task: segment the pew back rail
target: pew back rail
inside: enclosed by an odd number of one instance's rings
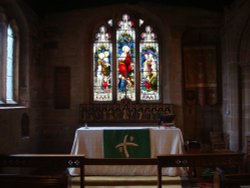
[[[76,168],[80,168],[80,178],[81,188],[85,187],[84,186],[84,165],[85,159],[84,155],[80,155],[60,154],[16,154],[14,155],[0,155],[0,167],[3,168],[7,167],[26,168],[48,169],[59,169]],[[0,175],[7,181],[8,178],[11,182],[11,178],[15,178],[16,181],[20,182],[19,178],[20,179],[23,179],[24,175],[22,174],[4,174],[4,173]],[[30,175],[32,176],[27,177],[29,182],[31,182],[32,177],[33,178],[38,178],[38,176],[34,176]],[[52,176],[49,181],[55,181]],[[41,177],[42,179],[46,177],[46,173],[45,176]]]

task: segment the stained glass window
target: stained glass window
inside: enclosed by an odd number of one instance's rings
[[[140,100],[149,101],[154,101],[159,100],[160,97],[159,92],[159,60],[158,62],[159,56],[159,48],[158,44],[156,40],[156,35],[152,32],[152,28],[150,26],[146,26],[145,30],[146,31],[141,34],[140,49]]]
[[[122,20],[118,22],[119,27],[116,34],[117,40],[117,52],[116,50],[117,58],[117,99],[118,101],[124,98],[125,96],[133,101],[137,100],[136,99],[135,92],[135,84],[136,80],[135,79],[136,64],[135,56],[136,52],[135,39],[135,33],[134,24],[133,22],[129,20],[129,16],[127,15],[123,15]]]
[[[111,101],[113,100],[112,91],[113,86],[112,73],[112,44],[110,41],[111,35],[107,31],[106,27],[101,25],[99,33],[96,36],[96,41],[94,44],[94,68],[93,66],[94,74],[94,100],[97,101]]]
[[[116,19],[110,19],[105,26],[100,26],[93,46],[93,77],[94,75],[93,84],[93,100],[105,102],[114,100],[119,101],[125,98],[129,99],[132,101],[137,101],[156,102],[160,100],[159,79],[160,81],[159,68],[159,47],[156,35],[153,31],[153,27],[145,25],[145,20],[131,18],[127,13]],[[113,20],[119,20],[116,22]]]

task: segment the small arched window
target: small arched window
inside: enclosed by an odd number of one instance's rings
[[[159,55],[159,44],[153,27],[147,24],[141,19],[133,19],[126,13],[117,19],[111,19],[97,29],[99,29],[95,36],[96,38],[93,45],[93,101],[98,102],[103,102],[120,101],[126,97],[132,101],[149,102],[160,102],[160,86]]]

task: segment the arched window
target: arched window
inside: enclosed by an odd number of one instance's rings
[[[6,16],[2,13],[0,13],[0,104],[6,104],[8,105],[13,104],[17,104],[18,102],[18,56],[19,54],[18,49],[19,40],[18,29],[16,24],[14,20],[8,20]]]
[[[132,19],[128,14],[124,14],[116,21],[111,20],[99,27],[93,46],[93,100],[97,102],[104,102],[119,101],[125,98],[132,100],[130,101],[151,102],[160,102],[160,86],[159,55],[159,44],[157,40],[157,36],[154,31],[152,26],[145,24],[144,20],[140,19]]]

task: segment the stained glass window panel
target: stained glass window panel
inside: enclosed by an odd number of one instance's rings
[[[93,60],[94,60],[93,66],[94,84],[93,90],[94,94],[94,101],[111,101],[113,100],[112,91],[113,84],[112,75],[112,45],[109,39],[110,39],[110,34],[106,32],[106,29],[103,25],[101,28],[100,26],[100,31],[96,36],[97,39],[93,46],[94,56]]]
[[[156,40],[156,35],[152,32],[152,28],[148,26],[145,28],[145,32],[141,34],[140,49],[140,100],[145,101],[156,101],[160,99],[159,84],[159,46],[157,41]]]
[[[136,67],[135,63],[136,61],[135,56],[136,52],[135,39],[135,34],[134,23],[130,20],[129,16],[125,14],[125,15],[122,16],[122,20],[118,23],[119,27],[116,34],[117,44],[117,52],[116,50],[117,60],[117,100],[119,101],[125,97],[129,98],[130,100],[135,101],[136,99],[136,91],[135,93],[136,86],[135,82],[136,82],[135,78],[136,78],[135,72]]]
[[[159,46],[156,35],[152,27],[146,25],[146,22],[142,19],[133,20],[129,15],[124,14],[118,19],[111,19],[106,21],[105,26],[100,27],[96,35],[96,39],[93,44],[93,96],[94,101],[103,102],[120,101],[126,97],[132,101],[155,102],[160,101],[160,87]]]

